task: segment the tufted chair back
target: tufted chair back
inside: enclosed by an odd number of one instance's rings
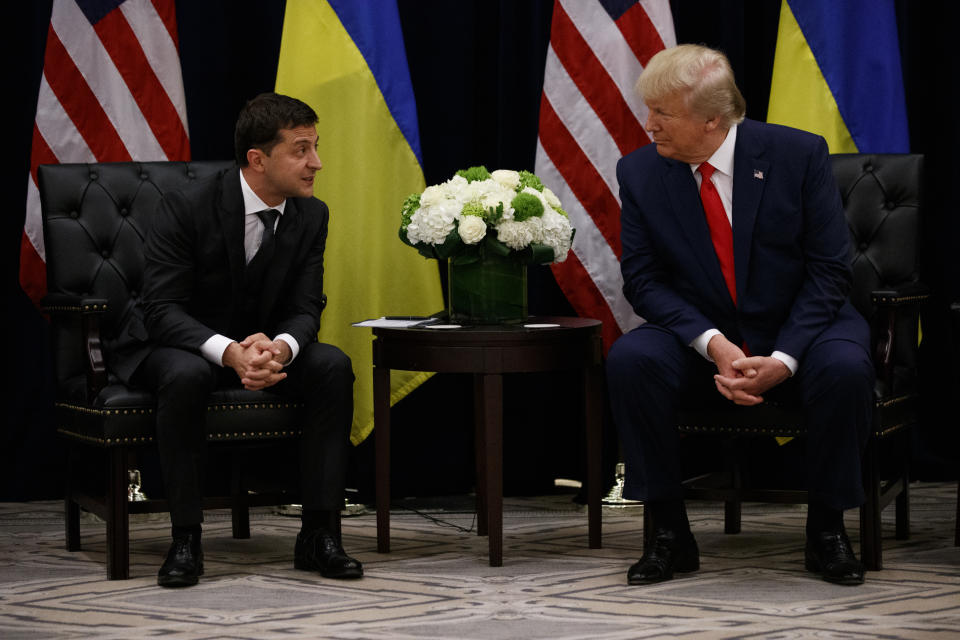
[[[853,280],[851,301],[870,323],[878,340],[874,355],[875,362],[882,361],[882,354],[876,350],[891,349],[888,375],[894,388],[883,392],[908,388],[915,383],[918,326],[916,314],[901,314],[896,320],[896,336],[885,336],[884,331],[889,319],[879,312],[874,298],[877,293],[896,289],[901,293],[920,282],[919,241],[923,156],[910,154],[837,154],[831,156],[834,174],[839,188],[851,236]],[[888,383],[881,377],[879,385]]]
[[[89,300],[101,300],[108,303],[99,323],[102,338],[107,341],[113,338],[118,324],[138,300],[144,268],[143,245],[153,213],[165,191],[179,188],[231,166],[232,161],[212,162],[162,162],[41,165],[37,173],[43,213],[48,292],[52,294],[63,294]],[[55,338],[58,378],[62,381],[82,374],[86,365],[83,352],[76,348],[76,339],[65,336],[78,330],[68,322],[56,324]]]

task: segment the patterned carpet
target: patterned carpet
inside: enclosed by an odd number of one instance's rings
[[[252,539],[232,540],[228,513],[210,512],[204,534],[207,573],[196,588],[167,591],[156,586],[156,572],[168,542],[169,524],[161,517],[141,517],[134,523],[130,581],[105,581],[103,526],[89,519],[82,524],[84,551],[65,552],[60,502],[0,504],[0,639],[177,637],[181,638],[510,639],[758,638],[960,638],[960,548],[952,546],[956,484],[917,484],[912,491],[912,538],[906,542],[885,538],[885,570],[868,574],[866,585],[856,588],[829,585],[806,573],[802,559],[804,509],[775,505],[747,505],[744,510],[744,533],[732,536],[722,534],[722,512],[716,507],[694,502],[689,511],[702,553],[702,570],[657,586],[627,587],[624,572],[640,553],[641,508],[604,510],[604,549],[586,549],[586,513],[566,496],[506,500],[504,567],[487,566],[487,540],[432,520],[469,528],[474,524],[466,498],[417,502],[419,513],[398,509],[392,513],[392,554],[377,554],[373,513],[344,519],[346,548],[365,564],[366,578],[350,583],[331,581],[292,569],[292,548],[299,521],[264,510],[252,513]],[[857,522],[851,517],[847,524],[856,546]]]

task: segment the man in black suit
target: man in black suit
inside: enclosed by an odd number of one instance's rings
[[[327,205],[313,197],[314,176],[322,166],[317,154],[316,114],[307,104],[286,96],[265,93],[248,102],[238,117],[235,138],[237,166],[163,198],[146,241],[143,301],[129,319],[129,334],[149,339],[125,350],[115,368],[135,385],[157,392],[157,438],[171,516],[173,541],[157,578],[162,587],[195,585],[203,572],[201,488],[203,465],[205,399],[214,388],[229,386],[297,393],[307,403],[299,456],[303,510],[302,527],[295,546],[295,566],[332,578],[362,577],[362,565],[342,550],[339,522],[352,413],[352,371],[350,359],[336,347],[316,342],[325,298],[323,291],[323,259],[328,223]]]
[[[636,87],[650,110],[646,125],[653,143],[622,158],[616,168],[622,199],[622,269],[625,296],[647,323],[618,339],[606,360],[612,409],[627,464],[626,496],[645,500],[655,527],[655,538],[627,575],[630,585],[669,580],[675,571],[695,571],[700,558],[683,506],[678,457],[677,406],[691,399],[756,406],[772,396],[800,403],[807,423],[808,495],[806,566],[830,582],[853,585],[863,583],[863,568],[853,553],[843,526],[843,511],[864,501],[859,459],[871,419],[873,380],[868,327],[848,299],[851,280],[848,231],[823,138],[808,133],[744,119],[745,105],[725,55],[705,47],[686,45],[660,51],[646,66]]]

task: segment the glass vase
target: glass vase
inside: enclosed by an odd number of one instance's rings
[[[466,263],[457,263],[455,259],[448,260],[448,310],[451,322],[470,325],[519,323],[527,320],[527,271],[526,264],[509,256],[505,257],[487,253],[481,259]]]

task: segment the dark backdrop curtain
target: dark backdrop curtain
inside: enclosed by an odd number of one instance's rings
[[[552,9],[551,0],[398,0],[417,106],[427,184],[445,180],[457,169],[482,163],[489,168],[533,169],[539,103]],[[954,258],[960,236],[955,199],[951,197],[951,157],[960,136],[955,117],[959,54],[950,44],[959,9],[949,0],[919,3],[900,0],[897,4],[913,151],[927,154],[928,168],[925,278],[937,291],[924,322],[923,371],[926,395],[924,420],[918,433],[918,478],[954,475],[959,439],[948,398],[958,381],[948,353],[947,305],[960,295],[960,262]],[[17,273],[31,135],[51,0],[11,4],[2,29],[7,50],[5,76],[10,87],[9,141],[13,146],[3,177],[9,207],[2,223],[3,315],[8,357],[7,410],[0,436],[0,500],[59,496],[59,456],[53,432],[46,322],[18,288]],[[232,130],[235,117],[246,98],[273,88],[281,38],[283,2],[209,0],[204,2],[178,1],[177,14],[193,158],[198,159],[232,158]],[[398,432],[395,441],[395,486],[399,495],[468,491],[472,481],[472,438],[463,416],[470,405],[469,381],[457,376],[438,376],[394,408]],[[563,376],[530,376],[506,382],[506,490],[520,492],[548,490],[554,477],[579,477],[580,434],[570,418],[579,409],[562,401],[575,395]],[[702,43],[726,50],[748,103],[748,117],[765,120],[780,0],[672,0],[678,42]],[[530,304],[532,313],[571,313],[547,267],[531,271]],[[368,492],[371,475],[369,446],[354,450],[351,484]],[[303,65],[323,65],[323,60],[303,60]]]

